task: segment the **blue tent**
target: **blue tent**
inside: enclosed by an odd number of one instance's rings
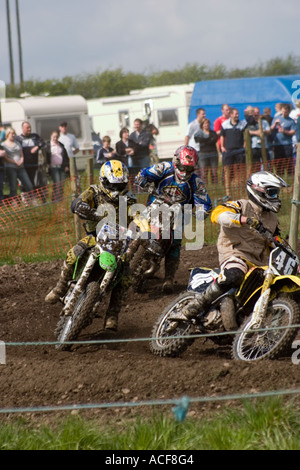
[[[256,78],[226,79],[222,80],[200,81],[195,83],[190,105],[189,122],[196,118],[196,109],[200,107],[205,108],[207,117],[211,122],[211,128],[216,118],[222,114],[221,109],[222,104],[226,103],[230,106],[238,109],[240,114],[240,118],[244,118],[244,110],[249,105],[258,106],[262,114],[265,107],[271,108],[272,116],[275,114],[275,104],[281,102],[293,104],[296,98],[300,98],[300,75],[294,75],[292,76],[264,77]]]

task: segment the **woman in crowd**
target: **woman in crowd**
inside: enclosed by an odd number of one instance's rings
[[[50,142],[47,143],[46,153],[47,163],[47,167],[49,168],[51,177],[54,184],[53,185],[52,202],[60,202],[63,198],[63,187],[66,175],[69,171],[69,159],[68,154],[63,144],[59,140],[59,135],[58,131],[53,131],[50,137]]]
[[[6,176],[9,184],[10,190],[9,197],[15,197],[17,194],[17,179],[19,179],[25,192],[33,191],[33,187],[29,177],[24,167],[24,158],[22,148],[20,144],[16,140],[16,131],[12,128],[8,128],[5,135],[6,139],[2,144],[2,147],[5,151],[4,163]]]
[[[194,138],[196,142],[199,142],[200,146],[200,150],[198,154],[199,158],[198,164],[200,169],[200,173],[201,179],[205,182],[207,182],[209,169],[210,170],[212,183],[217,184],[218,180],[217,170],[218,168],[218,153],[216,144],[217,144],[218,137],[215,131],[211,130],[210,123],[209,119],[205,118],[201,123],[199,131],[195,133]]]

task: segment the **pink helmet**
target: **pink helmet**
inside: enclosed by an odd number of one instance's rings
[[[173,165],[175,170],[175,174],[178,178],[180,180],[184,181],[188,181],[193,173],[198,161],[197,151],[191,146],[180,146],[175,152],[173,159]]]

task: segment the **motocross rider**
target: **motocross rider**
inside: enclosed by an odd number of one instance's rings
[[[242,199],[235,201],[229,201],[216,207],[211,214],[211,222],[221,225],[217,245],[220,269],[220,273],[216,281],[209,285],[207,289],[186,305],[181,312],[175,313],[170,319],[184,321],[196,317],[199,312],[206,309],[214,300],[232,287],[239,287],[246,273],[253,265],[264,266],[268,264],[269,245],[265,238],[259,234],[259,227],[264,227],[274,236],[279,235],[278,219],[276,215],[282,206],[279,198],[280,188],[289,186],[281,177],[266,171],[261,171],[251,175],[246,185],[248,199]],[[228,329],[235,329],[237,325],[233,307],[232,311],[228,313]]]
[[[212,206],[210,198],[202,181],[194,172],[198,159],[196,150],[192,147],[188,146],[180,146],[175,152],[172,162],[161,162],[147,168],[142,169],[136,177],[135,182],[142,187],[149,184],[154,183],[159,194],[166,195],[182,206],[186,204],[191,204],[192,206],[203,205],[204,209],[204,217],[206,218],[211,210]],[[181,246],[181,240],[174,237],[172,244],[165,257],[165,277],[162,289],[164,293],[169,294],[173,292],[174,277],[179,265]],[[149,205],[155,200],[155,196],[151,196],[148,202]]]
[[[103,204],[112,204],[116,212],[118,224],[119,210],[119,196],[126,197],[128,207],[137,202],[135,196],[127,190],[129,178],[129,173],[127,168],[122,162],[115,160],[111,160],[104,163],[100,168],[99,181],[98,185],[92,185],[85,190],[80,196],[72,201],[71,208],[72,212],[86,221],[84,225],[87,235],[68,251],[57,285],[53,288],[45,298],[45,302],[53,304],[66,294],[68,287],[68,283],[72,278],[75,264],[78,258],[82,256],[87,249],[96,245],[96,226],[107,213],[107,212],[100,216],[96,209]],[[117,331],[118,323],[118,316],[122,305],[123,299],[126,289],[126,282],[127,276],[123,276],[122,280],[113,288],[108,308],[105,319],[105,330]]]

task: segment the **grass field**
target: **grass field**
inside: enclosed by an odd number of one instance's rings
[[[300,418],[299,407],[294,405],[293,401],[286,402],[281,398],[274,398],[254,401],[246,401],[238,408],[220,413],[214,413],[201,419],[186,418],[183,422],[179,423],[174,418],[159,414],[155,414],[151,419],[139,419],[135,421],[123,421],[105,428],[97,424],[96,420],[88,420],[78,416],[72,416],[54,425],[33,425],[31,421],[25,417],[8,424],[0,421],[0,450],[178,450],[298,450],[300,446]]]

